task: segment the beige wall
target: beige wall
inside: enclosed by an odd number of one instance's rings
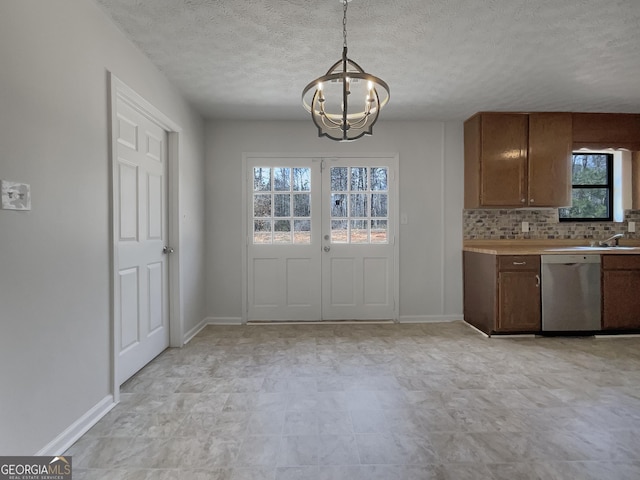
[[[186,332],[204,317],[203,224],[203,122],[170,85],[160,72],[118,31],[92,0],[1,0],[0,9],[0,178],[31,184],[32,208],[30,212],[0,211],[0,454],[34,455],[111,393],[109,180],[107,70],[112,72],[182,127],[180,170],[180,209],[183,315]]]
[[[206,204],[207,208],[207,254],[206,258],[208,315],[214,319],[240,319],[242,312],[242,199],[242,153],[290,153],[324,155],[376,152],[399,153],[400,212],[407,215],[408,223],[400,226],[400,306],[400,321],[424,321],[447,320],[462,317],[462,271],[461,267],[463,162],[462,122],[380,122],[376,126],[374,135],[351,143],[340,143],[317,137],[317,131],[310,121],[274,121],[214,121],[207,124]]]

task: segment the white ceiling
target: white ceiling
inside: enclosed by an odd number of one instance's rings
[[[587,111],[640,112],[640,0],[352,0],[348,10],[348,37],[349,57],[390,85],[391,99],[380,119],[418,119],[463,120],[477,111],[495,110],[518,111]],[[342,3],[338,0],[96,0],[118,26],[184,94],[206,118],[239,119],[303,119],[307,114],[299,102],[303,87],[340,59],[342,48]]]

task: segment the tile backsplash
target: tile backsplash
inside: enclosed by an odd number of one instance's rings
[[[492,240],[525,239],[541,240],[551,239],[600,240],[617,233],[625,233],[625,238],[640,240],[640,210],[626,210],[624,222],[558,222],[558,209],[468,209],[463,211],[463,224],[464,240]],[[627,233],[627,225],[630,220],[636,222],[636,233]],[[529,222],[529,232],[525,233],[521,231],[521,225],[523,221]]]

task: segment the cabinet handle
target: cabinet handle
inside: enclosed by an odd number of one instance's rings
[[[526,199],[524,198],[522,198],[521,201],[521,203],[525,203]]]
[[[526,265],[526,261],[524,262],[515,262],[514,260],[513,265]]]
[[[534,199],[532,199],[534,198],[530,199],[530,203],[534,203]]]
[[[536,281],[536,287],[539,288],[541,283],[541,280],[539,275],[537,274],[535,275]]]

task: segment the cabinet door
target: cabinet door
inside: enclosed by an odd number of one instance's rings
[[[508,271],[499,273],[499,279],[498,317],[497,332],[524,332],[539,331],[541,327],[541,314],[540,283],[538,274],[533,271]]]
[[[527,114],[489,113],[482,114],[481,123],[481,190],[480,197],[482,206],[524,206],[526,202],[526,175],[528,136],[528,118]]]
[[[603,329],[607,330],[624,329],[640,329],[640,270],[614,270],[608,271],[606,270],[602,272],[603,304]]]
[[[573,113],[573,148],[580,148],[584,147],[597,149],[606,148],[624,148],[630,150],[640,150],[640,114],[600,113]]]
[[[558,207],[571,205],[571,196],[572,118],[571,113],[531,113],[529,117],[528,184],[528,205],[532,207]]]

